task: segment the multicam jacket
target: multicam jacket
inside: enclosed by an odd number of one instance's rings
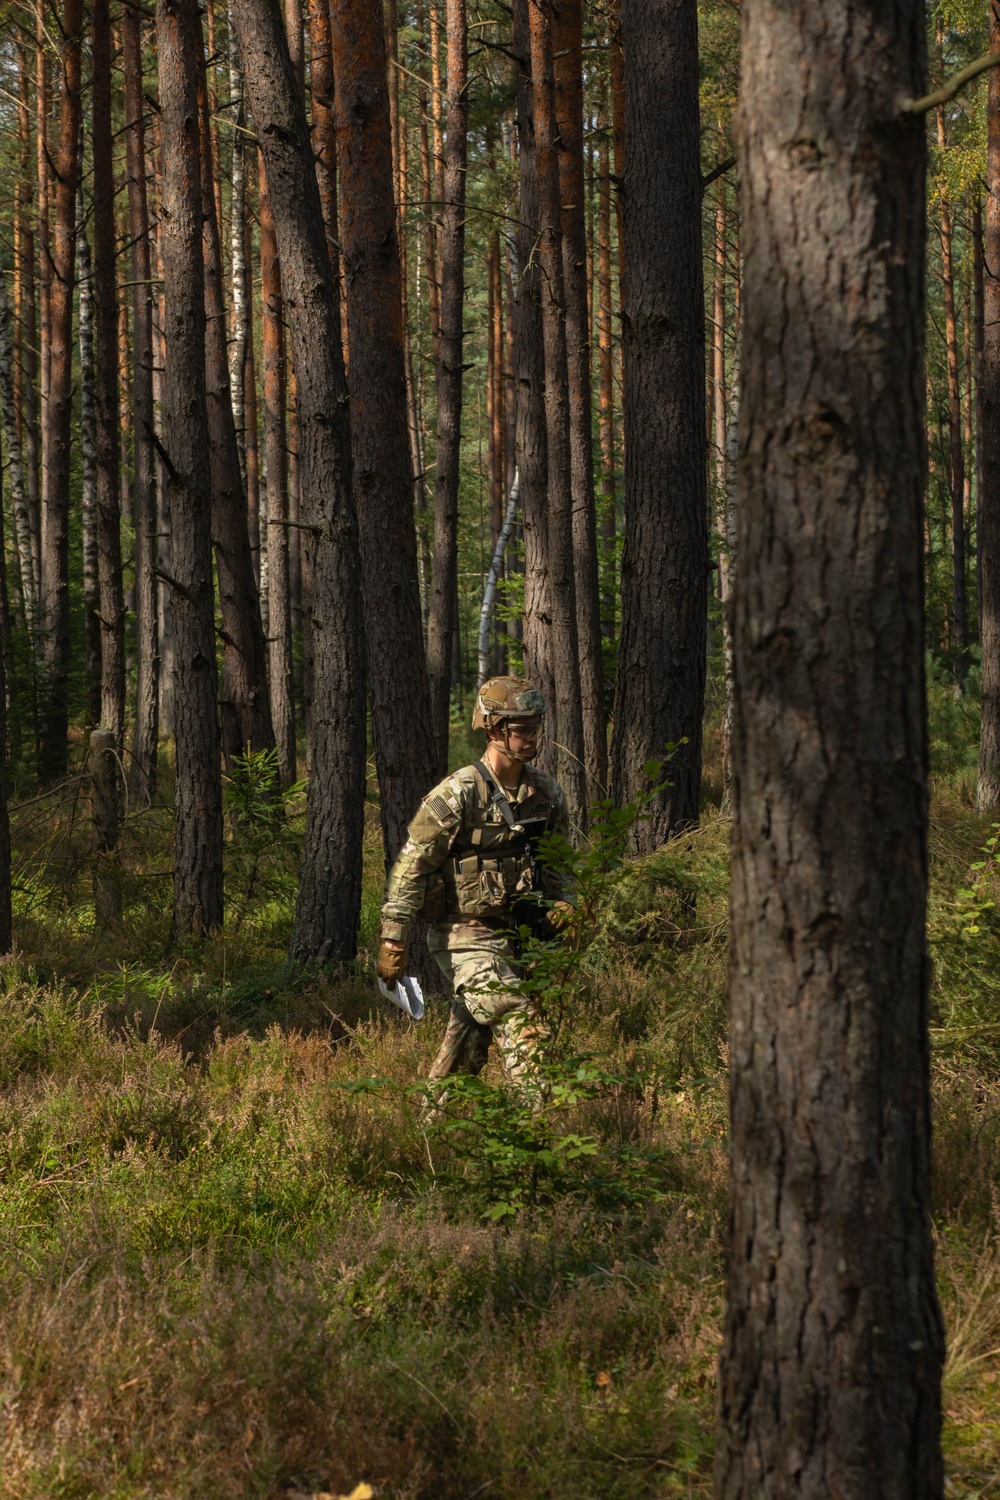
[[[500,927],[510,923],[513,905],[534,888],[552,901],[563,896],[563,881],[557,873],[535,864],[531,847],[543,832],[568,837],[569,827],[564,796],[555,779],[526,764],[517,792],[507,795],[515,825],[512,829],[499,804],[496,785],[472,764],[453,773],[427,794],[409,826],[408,838],[387,877],[382,914],[382,937],[402,941],[418,915],[437,925],[470,919]]]

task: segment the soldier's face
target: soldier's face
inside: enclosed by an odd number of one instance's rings
[[[541,729],[541,719],[534,718],[521,721],[512,721],[508,723],[509,747],[520,757],[525,760],[531,760],[536,756]]]

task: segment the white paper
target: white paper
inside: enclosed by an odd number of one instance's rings
[[[424,1001],[418,980],[412,976],[405,976],[390,990],[383,981],[378,979],[378,986],[383,996],[406,1013],[415,1021],[421,1019],[424,1013]]]

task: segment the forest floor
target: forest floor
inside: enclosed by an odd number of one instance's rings
[[[382,870],[376,805],[369,804],[362,956],[351,976],[304,975],[285,964],[300,822],[297,798],[281,831],[247,816],[245,789],[230,788],[226,932],[205,945],[177,946],[169,930],[171,816],[165,806],[129,819],[121,864],[126,910],[121,931],[94,932],[83,788],[74,781],[44,800],[23,799],[14,814],[17,955],[0,965],[0,1496],[43,1500],[348,1495],[360,1484],[399,1500],[603,1500],[709,1494],[726,1189],[725,992],[729,823],[709,806],[701,830],[622,873],[608,894],[567,1004],[561,1106],[538,1124],[499,1086],[462,1100],[426,1129],[410,1086],[427,1068],[444,1026],[440,999],[416,1026],[379,999],[371,973]],[[939,775],[932,816],[933,1065],[935,1100],[935,1213],[940,1284],[949,1333],[945,1393],[949,1495],[1000,1495],[1000,953],[996,868],[961,765]]]

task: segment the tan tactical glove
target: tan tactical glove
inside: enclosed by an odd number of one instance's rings
[[[387,986],[392,987],[403,977],[405,969],[406,944],[393,940],[384,940],[381,944],[376,962],[376,974]]]
[[[550,932],[553,936],[557,936],[565,930],[573,916],[575,909],[571,903],[561,900],[553,903],[547,914],[547,924]]]

